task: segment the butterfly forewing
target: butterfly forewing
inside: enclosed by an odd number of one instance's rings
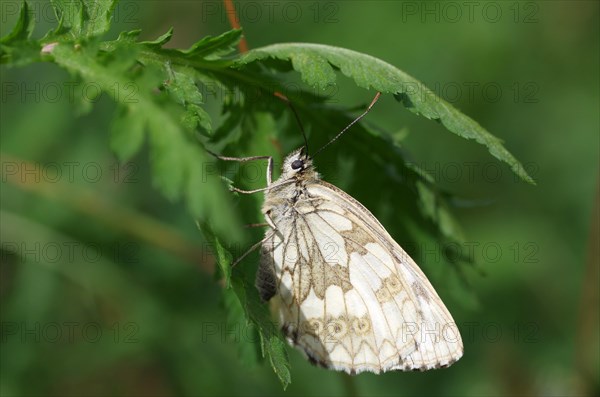
[[[325,367],[354,374],[366,371],[377,373],[390,370],[423,370],[450,365],[461,357],[463,349],[460,336],[451,316],[427,279],[415,263],[391,237],[373,215],[355,199],[334,186],[322,181],[303,151],[297,150],[285,159],[281,178],[272,186],[286,180],[290,182],[267,190],[263,212],[275,229],[268,231],[262,247],[260,268],[257,274],[257,286],[264,300],[274,296],[278,297],[281,326],[289,342],[303,351],[312,362]],[[297,168],[300,160],[304,168]]]

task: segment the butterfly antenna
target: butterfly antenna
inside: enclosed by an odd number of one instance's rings
[[[365,116],[372,108],[378,100],[381,94],[381,92],[377,92],[375,96],[372,101],[364,112],[355,119],[347,126],[332,139],[318,150],[317,151],[312,157],[314,158],[316,155],[328,146],[335,141],[351,127]]]
[[[299,116],[296,110],[289,99],[285,95],[281,93],[276,91],[274,95],[286,103],[293,113],[300,130],[303,136],[305,144],[305,151],[308,156],[308,144],[307,137]]]

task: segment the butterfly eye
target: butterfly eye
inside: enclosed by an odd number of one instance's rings
[[[304,164],[302,160],[296,159],[298,160],[293,161],[291,165],[291,168],[295,170],[302,168]]]

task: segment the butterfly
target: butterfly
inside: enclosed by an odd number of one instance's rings
[[[265,198],[262,210],[268,227],[264,239],[254,247],[261,246],[260,262],[256,276],[256,286],[263,301],[276,300],[281,328],[289,343],[302,351],[311,363],[330,369],[356,374],[367,371],[377,373],[393,370],[425,370],[450,366],[463,355],[463,346],[460,334],[452,317],[426,277],[414,261],[394,240],[371,212],[355,199],[340,189],[322,180],[315,168],[305,146],[290,153],[284,160],[281,175],[276,181],[272,181],[273,159],[268,156],[237,158],[217,156],[222,159],[239,161],[268,160],[266,188],[251,191],[235,190],[244,193],[265,192]],[[364,113],[356,119],[319,151],[332,142],[368,112],[379,97],[379,92]]]

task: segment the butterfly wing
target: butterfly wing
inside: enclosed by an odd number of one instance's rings
[[[272,220],[277,229],[263,244],[260,269],[257,275],[257,285],[264,300],[278,293],[282,328],[289,342],[303,351],[313,363],[353,374],[368,371],[377,373],[392,370],[424,370],[450,365],[462,356],[463,349],[462,342],[454,321],[428,280],[412,259],[392,238],[372,214],[359,202],[334,186],[320,180],[307,185],[305,194],[293,205],[273,214]]]

